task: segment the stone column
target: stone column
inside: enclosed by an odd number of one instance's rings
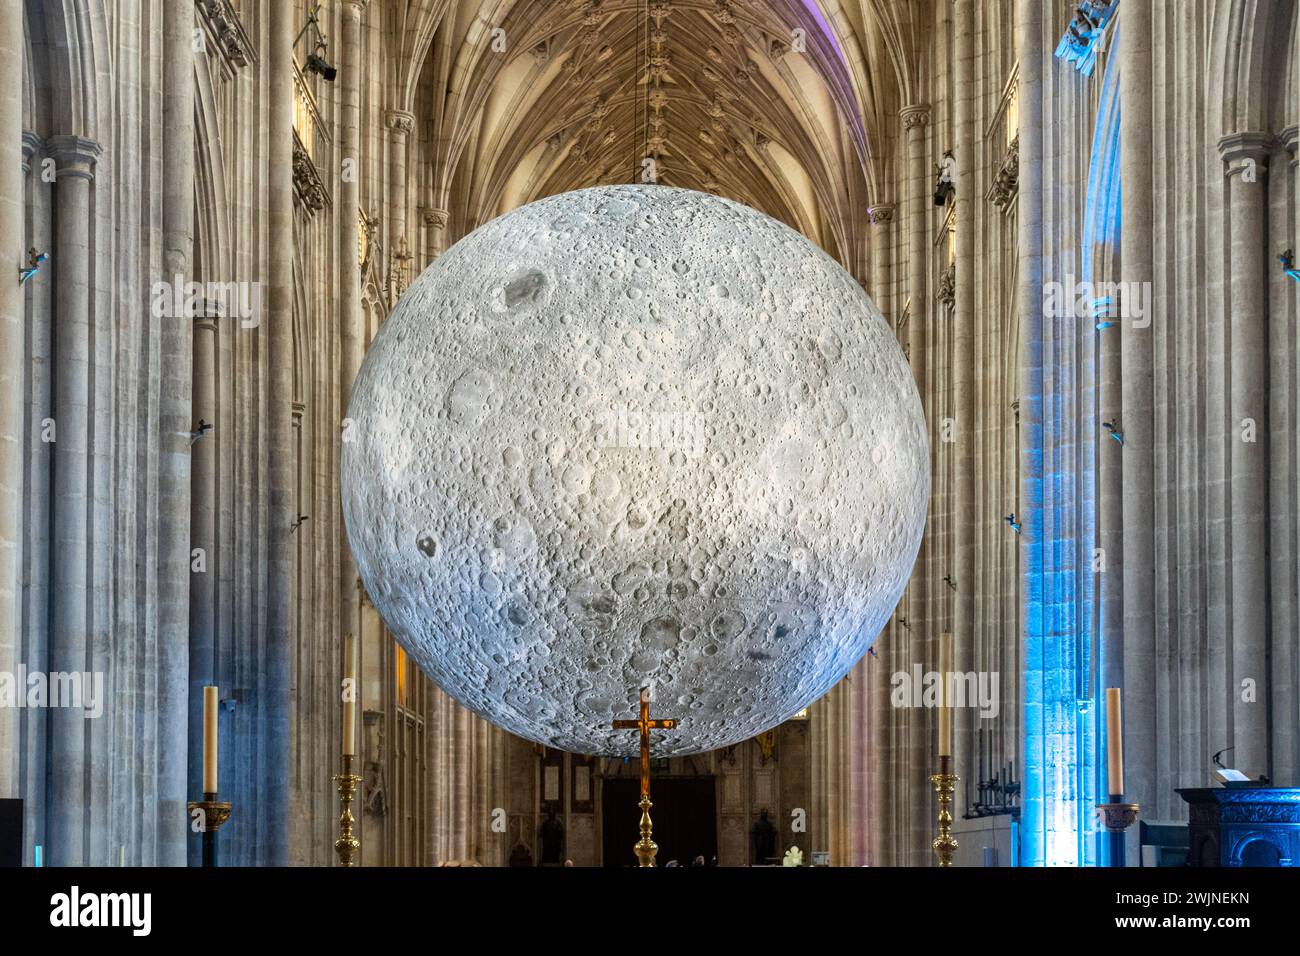
[[[1230,466],[1230,520],[1228,536],[1231,573],[1230,610],[1231,622],[1229,691],[1231,702],[1233,764],[1252,774],[1270,774],[1267,703],[1270,691],[1267,668],[1268,601],[1267,520],[1269,512],[1267,435],[1268,287],[1266,268],[1277,261],[1267,254],[1267,164],[1274,138],[1265,132],[1244,132],[1224,137],[1218,144],[1228,178],[1225,210],[1229,239],[1230,387],[1227,434]],[[1254,699],[1245,699],[1244,680],[1254,681]],[[1285,348],[1287,343],[1272,343],[1272,347]]]
[[[975,61],[978,53],[973,0],[955,0],[953,49],[956,57],[954,82],[956,142],[954,157],[957,163],[955,209],[956,246],[955,291],[951,356],[952,368],[952,405],[945,413],[953,417],[954,460],[953,519],[953,576],[957,582],[952,620],[954,669],[962,673],[974,669],[976,645],[975,477],[976,421],[979,393],[976,380],[976,268],[976,208],[982,197],[979,159],[982,132],[978,127],[979,90],[976,85]],[[964,761],[971,728],[970,709],[960,707],[953,712],[953,762],[956,773],[969,776],[972,766]]]
[[[436,705],[438,717],[435,775],[438,782],[437,803],[437,852],[436,861],[441,862],[454,858],[453,838],[454,830],[454,793],[455,785],[452,747],[454,740],[454,712],[455,704],[446,693],[438,688]]]
[[[19,567],[25,576],[21,589],[22,627],[16,646],[28,668],[48,673],[50,592],[52,569],[50,557],[53,545],[49,534],[54,444],[40,439],[41,422],[54,414],[52,361],[53,309],[51,290],[52,261],[28,282],[25,299],[28,339],[24,347],[31,364],[23,401],[27,403],[24,412],[35,443],[21,454],[24,492],[21,502],[22,560]],[[18,776],[9,797],[46,791],[48,750],[45,713],[32,720],[32,713],[9,709],[17,723]],[[51,189],[45,183],[36,188],[40,173],[33,173],[33,157],[44,147],[39,137],[27,130],[22,135],[23,171],[32,192],[30,203],[30,243],[41,250],[52,251],[53,217]],[[33,865],[35,845],[48,846],[46,808],[43,800],[24,813],[24,865]]]
[[[89,607],[88,550],[91,296],[90,260],[91,184],[100,150],[98,143],[73,135],[59,135],[47,141],[47,152],[56,161],[55,246],[52,262],[58,270],[55,320],[58,370],[54,392],[56,437],[54,448],[53,595],[49,663],[50,671],[79,672],[87,670]],[[83,840],[86,817],[86,724],[81,707],[54,707],[49,714],[48,863],[54,866],[88,865]]]
[[[24,294],[14,271],[0,282],[0,671],[16,675],[21,654],[19,577],[21,562],[24,409]],[[0,124],[0,143],[6,144],[0,166],[0,235],[7,251],[0,261],[25,264],[24,237],[24,169],[22,115],[24,43],[23,4],[11,3],[0,9]],[[18,798],[18,733],[20,710],[11,707],[0,710],[0,798]]]
[[[466,708],[453,701],[448,701],[453,710],[450,771],[454,776],[453,808],[451,841],[453,859],[462,860],[468,856],[469,838],[469,815],[472,741],[471,714]]]
[[[1294,408],[1290,404],[1292,387],[1289,373],[1296,360],[1294,350],[1276,347],[1291,334],[1295,305],[1298,288],[1290,279],[1283,279],[1280,295],[1274,286],[1274,299],[1270,309],[1270,406],[1271,434],[1275,436],[1270,455],[1271,567],[1271,629],[1270,662],[1272,678],[1268,689],[1275,717],[1272,729],[1273,742],[1293,741],[1300,732],[1295,708],[1297,643],[1287,637],[1298,629],[1296,597],[1292,584],[1297,573],[1296,556],[1289,547],[1296,524],[1295,475],[1288,453],[1300,430]],[[1274,744],[1270,779],[1294,781],[1300,772],[1295,748]],[[1297,183],[1297,125],[1290,125],[1280,136],[1290,153],[1291,183]],[[1300,248],[1293,231],[1283,244],[1293,249]],[[1274,233],[1286,233],[1285,218],[1281,224],[1274,223]],[[1300,207],[1300,190],[1292,188],[1294,201]],[[1293,230],[1300,218],[1291,218]]]
[[[830,850],[830,828],[825,810],[828,791],[826,772],[827,761],[825,752],[826,726],[829,716],[827,700],[825,696],[809,706],[810,736],[810,777],[812,798],[809,810],[809,834],[812,847],[817,851]],[[746,828],[753,824],[752,815],[747,813]],[[749,860],[753,850],[747,846],[745,859]],[[746,771],[746,785],[747,789],[749,775]],[[747,811],[751,809],[747,804]]]
[[[888,788],[894,777],[890,731],[894,716],[889,705],[889,671],[886,654],[895,644],[897,635],[892,618],[877,639],[876,646],[885,648],[880,658],[865,657],[856,670],[861,682],[860,718],[863,730],[854,754],[861,763],[862,800],[854,815],[854,827],[860,832],[855,854],[860,858],[853,861],[875,865],[888,865],[882,847],[889,845],[890,807],[892,803]],[[872,296],[892,328],[897,329],[898,311],[891,305],[890,282],[892,259],[892,230],[896,207],[893,203],[877,203],[869,209],[871,240]]]
[[[340,420],[346,419],[353,383],[363,358],[365,339],[358,252],[359,240],[360,174],[359,92],[361,71],[361,18],[370,0],[347,0],[342,9],[341,63],[339,68],[338,89],[340,99],[339,152],[342,161],[351,167],[340,176],[337,210],[339,234],[338,253],[340,290]],[[339,520],[341,634],[361,635],[360,595],[357,570],[350,549],[344,524]],[[346,436],[343,424],[339,434]]]
[[[493,757],[493,808],[500,807],[507,810],[507,830],[504,834],[492,833],[492,844],[494,852],[492,861],[494,866],[502,866],[506,865],[508,855],[512,847],[508,820],[509,800],[508,751],[511,738],[501,728],[493,726],[492,731]],[[596,782],[592,780],[593,795]]]
[[[412,113],[398,108],[385,112],[385,120],[389,133],[389,149],[390,177],[388,198],[389,220],[389,243],[385,252],[388,258],[387,267],[396,268],[395,254],[399,251],[401,241],[406,239],[407,188],[406,171],[407,140],[414,127],[415,118]],[[407,253],[413,254],[408,240]],[[408,282],[413,277],[408,274],[406,278]]]
[[[871,225],[877,227],[871,230],[871,296],[884,315],[891,328],[896,328],[897,317],[888,305],[891,270],[891,226],[895,218],[896,206],[892,203],[876,203],[868,211],[868,218]]]
[[[1154,619],[1154,396],[1152,328],[1137,328],[1131,318],[1119,321],[1122,365],[1120,425],[1124,439],[1122,469],[1123,616],[1124,626],[1122,677],[1125,738],[1125,788],[1127,798],[1153,809],[1155,796],[1156,678]],[[1153,280],[1152,70],[1152,11],[1148,4],[1121,5],[1119,55],[1121,115],[1120,124],[1120,167],[1122,187],[1121,281],[1146,285]],[[1137,852],[1137,832],[1128,833],[1129,856]],[[1131,314],[1122,300],[1121,315]]]
[[[865,820],[865,811],[869,797],[867,785],[868,738],[865,706],[865,688],[867,677],[866,661],[860,661],[849,674],[847,711],[846,760],[848,771],[844,814],[847,833],[846,848],[848,856],[846,865],[857,866],[864,862],[867,854]]]
[[[1018,202],[1018,272],[1017,309],[1020,325],[1019,375],[1020,407],[1019,451],[1021,490],[1018,515],[1022,528],[1019,536],[1021,587],[1018,629],[1022,641],[1039,626],[1035,621],[1045,598],[1042,580],[1043,542],[1042,406],[1043,182],[1043,6],[1040,0],[1018,0],[1018,28],[1017,49],[1019,61],[1020,175]],[[1040,733],[1028,732],[1043,725],[1043,702],[1025,699],[1020,730],[1023,759],[1018,765],[1026,783],[1021,816],[1022,832],[1032,835],[1043,831],[1044,812],[1041,792],[1034,792],[1029,784],[1044,772]],[[1027,646],[1021,665],[1026,672],[1042,666],[1041,652]]]
[[[435,208],[425,209],[424,222],[428,230],[427,245],[429,253],[428,258],[429,265],[447,250],[446,229],[448,222],[448,214],[446,210]]]
[[[488,826],[492,813],[490,724],[482,718],[474,716],[476,753],[475,758],[475,794],[474,807],[469,821],[471,833],[473,837],[472,858],[483,865],[489,865],[491,861],[488,856],[490,831]]]
[[[218,489],[217,473],[220,445],[233,422],[219,421],[217,410],[216,354],[218,347],[218,303],[206,303],[205,315],[195,318],[193,341],[193,415],[196,428],[200,419],[215,426],[190,447],[190,546],[203,552],[202,571],[190,570],[189,614],[188,794],[202,794],[204,746],[203,739],[203,687],[217,682],[216,613],[216,588],[220,568],[217,552],[216,518]],[[189,840],[189,865],[199,865],[201,842],[197,834]],[[219,688],[220,696],[228,696],[229,688]],[[208,275],[203,278],[219,282],[219,277]],[[238,322],[238,317],[222,318]]]
[[[900,112],[904,129],[908,183],[905,209],[907,238],[909,316],[906,337],[909,359],[922,397],[926,396],[928,331],[927,271],[929,264],[929,169],[926,159],[926,129],[930,116],[930,106],[921,104],[905,106]],[[925,715],[908,708],[901,714],[907,741],[905,755],[898,762],[905,775],[898,780],[902,819],[906,822],[907,834],[896,863],[903,865],[929,865],[929,768],[930,756],[929,725]],[[910,657],[922,661],[930,624],[928,567],[933,549],[934,520],[928,514],[923,538],[909,592],[917,599],[908,603],[915,610],[907,634]],[[933,421],[933,408],[925,406],[927,422]]]
[[[188,722],[190,554],[190,463],[192,335],[191,316],[167,314],[160,318],[158,497],[159,801],[159,865],[184,865],[189,827],[186,807],[188,737],[181,730]],[[194,5],[186,0],[167,0],[164,6],[163,75],[163,184],[163,282],[183,283],[192,279],[194,188],[194,57],[192,49]]]
[[[270,866],[288,864],[290,736],[289,718],[293,629],[294,584],[290,526],[294,518],[293,471],[295,458],[292,428],[294,207],[292,151],[295,95],[292,62],[295,4],[278,3],[271,6],[267,60],[269,70],[267,228],[269,291],[269,311],[262,328],[266,334],[269,399],[265,407],[270,505],[266,534],[268,671],[265,681],[265,717],[266,765],[271,776],[265,787],[268,827],[262,859]]]
[[[841,747],[845,725],[842,706],[846,685],[841,681],[824,697],[825,707],[825,720],[824,751],[825,809],[827,824],[827,845],[832,863],[838,866],[846,865],[842,850],[842,824],[840,808],[845,796]],[[779,829],[777,853],[782,855],[787,847],[784,820],[779,818],[774,821]]]
[[[452,760],[451,749],[456,739],[451,727],[455,710],[460,707],[435,685],[431,690],[429,742],[429,790],[428,803],[431,815],[430,829],[433,863],[454,858],[452,843],[455,833],[454,813],[457,770]],[[438,209],[425,209],[424,224],[428,231],[429,263],[443,252],[442,231],[446,224],[446,212]]]

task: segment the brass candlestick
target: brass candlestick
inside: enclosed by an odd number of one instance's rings
[[[201,866],[206,867],[217,867],[217,855],[216,838],[218,829],[231,817],[232,805],[228,802],[218,802],[216,792],[204,793],[204,801],[190,801],[187,805],[191,820],[194,821],[196,810],[200,815],[198,819],[202,836],[202,855]]]
[[[939,867],[951,867],[954,853],[959,844],[951,834],[952,814],[950,810],[956,781],[960,778],[952,772],[952,756],[940,755],[940,772],[929,776],[939,798],[938,835],[932,842],[932,846],[939,860]]]
[[[641,838],[634,848],[640,867],[655,867],[655,859],[658,847],[652,839],[652,822],[649,814],[649,810],[652,804],[648,793],[642,793],[639,803],[642,813],[640,821],[640,832]]]
[[[351,806],[360,777],[352,773],[354,756],[346,753],[343,757],[343,772],[333,777],[337,785],[340,802],[340,835],[334,846],[341,865],[345,867],[355,866],[360,847],[360,843],[353,834],[355,819],[351,810]]]
[[[1135,822],[1139,815],[1140,805],[1135,803],[1124,803],[1122,794],[1110,795],[1110,802],[1098,804],[1095,808],[1100,822],[1108,832],[1111,867],[1126,867],[1125,830]]]

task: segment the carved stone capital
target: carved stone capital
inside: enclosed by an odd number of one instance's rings
[[[247,66],[254,56],[251,40],[243,26],[240,16],[229,0],[196,0],[196,7],[206,18],[208,26],[217,41],[220,51],[230,63],[237,67]]]
[[[93,179],[97,160],[103,151],[99,143],[76,135],[58,135],[49,138],[45,144],[47,154],[56,160],[56,178],[71,177]]]
[[[22,168],[25,173],[29,172],[31,167],[30,164],[31,157],[41,148],[42,142],[39,136],[35,133],[28,130],[24,130],[22,136]]]
[[[945,308],[950,310],[955,307],[955,264],[951,264],[940,277],[936,298]]]
[[[442,229],[446,227],[448,220],[448,213],[446,210],[437,208],[426,208],[423,213],[425,225],[430,228],[437,229]]]
[[[899,113],[904,129],[908,130],[928,125],[932,106],[928,104],[914,104],[903,107]]]
[[[385,115],[385,123],[387,128],[405,135],[410,133],[414,130],[415,120],[414,114],[404,110],[386,110]]]
[[[896,206],[891,203],[879,203],[868,208],[868,218],[870,223],[874,225],[886,225],[894,221]]]
[[[1014,206],[1018,193],[1018,135],[1011,143],[1006,156],[994,179],[986,197],[1005,214],[1009,213]]]
[[[325,207],[330,201],[328,192],[316,166],[299,139],[295,131],[293,141],[293,179],[296,191],[309,212],[314,213]]]
[[[1297,149],[1298,131],[1300,127],[1293,125],[1284,129],[1280,134],[1280,138],[1284,146],[1292,153],[1294,163],[1294,158],[1297,153]]]
[[[1253,181],[1253,177],[1260,172],[1266,171],[1268,157],[1277,141],[1271,134],[1255,131],[1230,134],[1220,139],[1218,146],[1220,156],[1226,167],[1226,175],[1230,176],[1250,170],[1250,176],[1246,177],[1246,181]]]

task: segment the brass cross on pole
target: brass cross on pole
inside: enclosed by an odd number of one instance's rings
[[[642,867],[654,867],[658,847],[651,838],[652,828],[649,810],[652,805],[649,794],[650,761],[649,736],[652,729],[674,729],[677,722],[673,719],[649,719],[649,687],[641,689],[639,718],[634,720],[620,719],[613,722],[613,729],[637,729],[640,733],[640,797],[639,806],[642,811],[640,826],[641,840],[633,847]]]

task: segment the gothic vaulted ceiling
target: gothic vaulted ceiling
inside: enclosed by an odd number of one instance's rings
[[[916,0],[591,0],[398,0],[391,6],[389,30],[403,41],[391,81],[396,105],[414,112],[433,159],[426,194],[450,213],[452,232],[458,235],[504,211],[542,196],[603,183],[640,181],[648,175],[665,184],[715,192],[754,206],[801,230],[853,268],[861,254],[865,207],[891,198],[876,195],[876,183],[888,182],[887,158],[901,89],[910,87],[907,46]]]

